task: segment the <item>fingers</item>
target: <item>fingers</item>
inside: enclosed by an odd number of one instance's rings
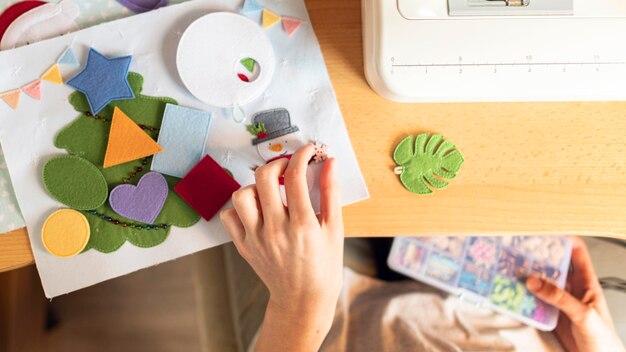
[[[320,201],[321,219],[322,223],[334,226],[341,223],[341,217],[342,217],[340,201],[340,192],[337,177],[336,179],[335,171],[336,159],[330,158],[324,164],[320,176]]]
[[[575,324],[582,322],[590,308],[582,303],[567,292],[561,289],[552,283],[541,278],[535,275],[530,275],[526,281],[526,286],[529,291],[545,302],[554,306],[560,310]]]
[[[604,292],[601,286],[594,268],[590,254],[584,241],[581,237],[573,236],[570,239],[572,243],[572,256],[571,258],[572,272],[568,277],[568,281],[572,289],[570,292],[584,304],[595,308],[606,323],[610,326],[614,326],[612,317],[609,310],[608,305],[604,296]]]
[[[290,218],[295,220],[308,218],[315,219],[315,215],[311,204],[306,177],[308,164],[314,154],[314,147],[311,143],[299,149],[291,158],[285,172],[285,188]]]
[[[232,200],[234,208],[247,234],[256,233],[261,228],[263,220],[261,212],[255,185],[250,185],[245,187],[244,187],[233,193]]]
[[[577,280],[578,286],[582,283],[585,289],[588,288],[599,288],[599,283],[592,262],[591,257],[584,241],[579,237],[572,236],[570,239],[572,243],[572,251],[571,262],[573,270],[572,278]]]
[[[242,248],[243,242],[245,238],[245,229],[235,209],[233,208],[228,208],[220,213],[220,218],[222,223],[233,240],[234,243],[237,248]]]
[[[281,215],[286,215],[285,208],[281,199],[279,179],[284,173],[290,160],[282,158],[260,167],[255,170],[256,187],[264,219],[266,223],[272,221],[277,221]]]

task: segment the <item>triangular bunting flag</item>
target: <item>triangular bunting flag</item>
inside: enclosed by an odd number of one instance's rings
[[[162,148],[132,120],[122,111],[117,107],[115,107],[110,129],[108,143],[103,166],[106,168],[124,163],[162,152]]]
[[[258,4],[256,0],[245,0],[243,6],[242,13],[248,13],[260,11],[262,10],[262,7]]]
[[[63,84],[63,80],[60,72],[58,64],[55,64],[49,68],[41,77],[41,79],[54,83],[59,84]]]
[[[21,93],[20,89],[16,89],[14,90],[1,93],[0,94],[0,98],[6,103],[13,109],[15,110],[19,106],[20,94]]]
[[[41,88],[42,82],[40,79],[38,79],[22,87],[21,90],[29,96],[36,100],[41,100],[42,96]]]
[[[284,29],[290,37],[301,25],[301,20],[295,18],[283,16],[282,19],[282,24]]]
[[[263,9],[262,18],[262,26],[265,30],[271,27],[280,21],[281,17],[275,13],[269,10],[265,9]]]
[[[75,66],[79,66],[80,64],[77,59],[71,47],[68,47],[58,59],[56,63],[61,64]]]

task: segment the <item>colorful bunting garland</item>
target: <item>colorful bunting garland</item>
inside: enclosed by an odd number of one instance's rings
[[[63,84],[63,80],[58,64],[54,63],[41,77],[41,79],[47,81],[57,84]]]
[[[295,33],[300,26],[302,21],[296,18],[295,18],[284,16],[282,16],[282,24],[284,29],[289,36],[290,36]]]
[[[75,66],[79,66],[80,64],[75,55],[71,47],[68,47],[58,59],[56,63],[61,64]]]
[[[261,11],[261,24],[264,29],[268,29],[272,27],[279,22],[282,22],[282,26],[288,36],[292,36],[296,32],[300,26],[302,22],[300,19],[295,18],[286,16],[282,16],[273,12],[270,10],[259,5],[256,0],[245,0],[242,9],[241,13],[247,14]]]
[[[22,92],[23,92],[32,98],[36,100],[41,100],[42,96],[41,86],[42,84],[42,79],[38,79],[26,85],[21,88]]]
[[[277,23],[280,22],[281,18],[280,16],[273,12],[269,10],[265,9],[263,9],[262,14],[262,25],[264,29],[267,29],[271,27]]]
[[[256,0],[248,0],[244,1],[242,12],[245,13],[249,13],[253,12],[262,11],[263,9],[257,2]]]
[[[59,65],[81,66],[70,46],[68,47],[59,57],[56,63],[51,66],[37,79],[28,83],[22,87],[4,92],[0,92],[0,98],[10,107],[15,110],[19,107],[20,97],[22,92],[34,99],[40,101],[42,98],[42,82],[45,81],[51,82],[57,84],[63,84],[64,82]]]
[[[0,93],[0,98],[6,103],[14,110],[18,108],[20,97],[20,89],[17,89],[9,91],[2,93]]]

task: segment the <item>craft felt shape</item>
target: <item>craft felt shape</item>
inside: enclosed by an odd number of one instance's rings
[[[92,114],[96,114],[112,101],[127,99],[132,99],[134,95],[127,79],[128,71],[132,57],[128,56],[112,58],[109,58],[90,48],[86,64],[82,71],[68,81],[67,84],[86,95]]]
[[[71,47],[68,47],[61,55],[57,61],[58,64],[68,65],[73,66],[79,66],[80,64],[75,55]]]
[[[174,187],[175,192],[177,193],[208,222],[228,201],[234,192],[240,188],[239,184],[216,162],[211,157],[207,155]]]
[[[54,157],[47,161],[43,168],[43,182],[46,189],[51,196],[68,207],[79,210],[86,210],[95,209],[101,206],[106,201],[108,193],[108,188],[106,180],[100,171],[95,165],[84,159],[77,156],[67,155],[63,155]]]
[[[444,188],[449,184],[442,179],[451,179],[455,178],[464,161],[460,151],[455,150],[455,145],[451,142],[443,139],[441,135],[435,134],[431,136],[425,132],[416,137],[414,144],[413,141],[413,136],[408,136],[399,143],[394,152],[393,157],[394,161],[399,165],[395,170],[396,174],[400,174],[400,179],[403,185],[410,191],[419,194],[428,194],[434,192],[430,187],[439,189]]]
[[[262,26],[265,30],[273,26],[280,21],[281,17],[277,14],[267,9],[263,9],[262,16]]]
[[[106,168],[124,163],[162,152],[162,148],[132,120],[121,110],[115,106],[112,120],[103,167]]]
[[[242,13],[250,13],[260,11],[264,9],[258,4],[256,0],[245,0],[243,4]]]
[[[42,242],[47,251],[53,255],[65,258],[74,256],[78,254],[84,249],[88,242],[90,237],[90,228],[89,223],[85,216],[76,210],[68,209],[62,209],[53,213],[47,218],[42,227]]]
[[[47,81],[57,84],[63,84],[63,80],[58,64],[53,64],[41,77],[41,79]]]
[[[69,96],[69,102],[80,115],[58,133],[54,141],[55,146],[72,154],[79,155],[98,167],[104,176],[110,190],[123,183],[135,182],[149,171],[149,158],[126,163],[104,169],[103,164],[113,113],[116,107],[130,115],[137,124],[144,126],[147,132],[156,139],[166,104],[176,104],[175,100],[165,97],[155,97],[140,95],[144,78],[138,74],[129,72],[128,80],[135,94],[135,99],[115,101],[101,111],[97,117],[91,115],[85,95],[77,91]],[[90,223],[92,234],[85,250],[93,249],[105,253],[114,252],[127,242],[135,246],[145,248],[157,246],[166,240],[172,226],[189,227],[199,221],[200,216],[174,192],[169,192],[164,205],[153,226],[131,220],[126,221],[111,209],[108,201],[95,210],[82,211]],[[165,176],[171,189],[180,179]]]
[[[26,94],[36,100],[41,100],[42,96],[41,86],[42,84],[42,80],[38,79],[22,87],[21,90]]]
[[[318,163],[320,163],[327,160],[329,156],[328,146],[318,141],[314,142],[314,147],[315,153],[313,157],[313,162]]]
[[[256,61],[252,58],[248,57],[241,60],[240,61],[240,62],[251,74],[254,70],[254,68],[256,64]]]
[[[247,126],[247,131],[256,136],[252,142],[253,145],[257,145],[264,142],[299,131],[299,128],[291,123],[291,118],[288,110],[281,108],[277,108],[256,113],[252,118],[252,125]]]
[[[154,156],[151,168],[151,170],[174,177],[183,178],[202,158],[211,120],[211,116],[208,112],[192,109],[171,104],[168,104],[165,109],[162,123],[158,139],[158,144],[162,147],[164,151]]]
[[[252,102],[264,93],[271,82],[276,68],[276,59],[274,48],[265,31],[255,22],[244,16],[227,12],[216,12],[203,16],[191,24],[185,31],[178,44],[176,59],[176,67],[181,80],[190,93],[201,101],[214,107],[233,108],[238,111],[240,107]],[[252,55],[259,67],[257,75],[249,75],[250,79],[243,79],[239,74],[249,72],[239,61]]]
[[[21,92],[19,88],[14,90],[9,91],[1,93],[0,94],[0,98],[14,110],[18,108],[20,99]]]
[[[166,179],[162,175],[157,172],[148,172],[139,181],[137,186],[127,184],[119,185],[112,190],[109,198],[109,202],[112,208],[117,214],[130,219],[145,223],[152,224],[160,213],[163,206],[168,195],[169,189]]]
[[[290,17],[282,16],[282,24],[284,29],[289,36],[293,35],[298,29],[299,28],[301,24],[301,20],[294,18]]]

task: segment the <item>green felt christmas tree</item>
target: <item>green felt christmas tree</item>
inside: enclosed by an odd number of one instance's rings
[[[102,173],[110,190],[123,183],[136,184],[141,177],[150,170],[151,157],[133,161],[104,169],[103,165],[114,107],[118,107],[154,139],[157,139],[166,103],[176,104],[175,100],[165,97],[154,97],[141,95],[143,76],[131,72],[128,76],[128,81],[135,95],[134,99],[115,101],[111,103],[96,115],[91,114],[86,97],[80,92],[71,93],[69,101],[80,114],[74,121],[59,132],[54,141],[55,146],[66,150],[69,154],[80,157],[95,165]],[[95,209],[80,210],[87,218],[91,227],[91,237],[85,250],[94,249],[108,254],[118,249],[127,241],[138,247],[152,247],[161,244],[167,237],[172,226],[181,227],[189,227],[199,221],[200,216],[171,189],[180,179],[166,176],[170,191],[161,212],[153,224],[146,224],[125,218],[115,213],[107,202]],[[67,192],[63,188],[57,192]]]

